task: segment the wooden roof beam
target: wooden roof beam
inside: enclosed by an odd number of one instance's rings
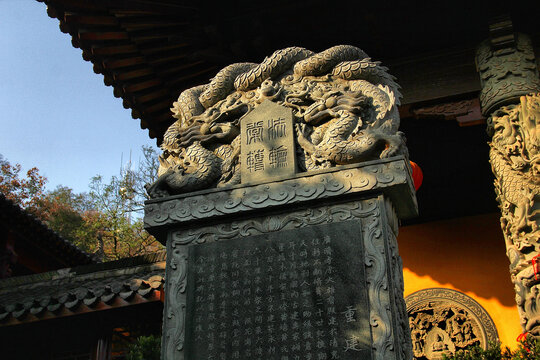
[[[205,83],[208,83],[208,79],[217,73],[217,70],[209,70],[209,74],[196,76],[196,77],[189,79],[182,83],[175,82],[174,84],[168,83],[169,92],[177,97],[184,91],[191,88],[198,86]]]
[[[152,41],[163,39],[165,40],[169,38],[167,34],[145,34],[136,36],[132,36],[130,33],[130,39],[131,37],[132,41],[139,45],[141,43],[154,42]]]
[[[145,112],[145,113],[150,114],[162,111],[170,111],[173,102],[168,99],[167,99],[160,102],[150,106],[146,107]]]
[[[186,25],[190,22],[183,20],[178,20],[181,18],[174,14],[162,14],[156,15],[150,14],[147,12],[141,15],[125,16],[121,16],[121,24],[136,24],[140,23],[159,24],[164,22],[164,21],[172,23],[176,23],[182,25]]]
[[[184,64],[179,66],[171,67],[165,67],[161,69],[156,70],[159,74],[160,75],[164,77],[173,77],[173,75],[178,73],[182,71],[205,63],[204,61],[200,60],[201,61],[197,61],[190,63]]]
[[[148,93],[143,95],[139,94],[135,95],[133,100],[135,104],[143,104],[164,96],[169,96],[169,92],[165,89],[161,88]],[[171,105],[172,107],[172,102]]]
[[[177,84],[184,82],[187,80],[200,76],[202,77],[204,75],[210,73],[215,73],[220,68],[216,66],[212,66],[212,67],[207,68],[198,72],[192,72],[188,75],[172,80],[174,81],[167,82],[167,86],[171,87],[172,88]]]
[[[186,16],[193,16],[199,9],[194,6],[188,6],[183,4],[179,4],[177,0],[168,2],[153,0],[143,1],[145,0],[133,0],[129,1],[124,1],[131,3],[125,9],[118,7],[110,9],[115,15],[126,16],[130,16],[144,14],[162,15],[164,14],[169,15],[173,14],[178,15],[182,14]],[[108,0],[109,3],[116,4],[120,3],[118,0]],[[96,1],[108,1],[106,0],[93,0]]]
[[[178,59],[191,58],[193,53],[187,48],[181,47],[173,48],[168,50],[162,49],[164,50],[155,51],[149,54],[143,51],[140,51],[144,53],[149,62],[157,62],[161,61],[165,59],[172,58]]]
[[[181,27],[184,29],[190,25],[187,23],[170,22],[160,21],[162,22],[156,21],[147,21],[143,20],[136,22],[130,23],[122,20],[121,27],[131,32],[142,31],[150,29],[170,28],[173,27]]]
[[[138,47],[141,52],[147,55],[158,53],[163,51],[174,50],[182,48],[185,48],[191,45],[191,44],[185,42],[179,43],[171,43],[167,41],[163,41],[164,44],[156,43],[147,44],[143,45],[139,45]]]
[[[156,66],[162,66],[168,63],[173,62],[180,59],[185,59],[191,56],[191,54],[185,53],[180,53],[174,56],[158,56],[154,55],[150,56],[147,57],[149,65],[150,64]]]
[[[126,93],[123,97],[123,104],[125,108],[136,108],[142,111],[149,104],[153,104],[161,99],[170,98],[171,100],[171,104],[174,102],[175,98],[168,89],[166,89],[164,85],[160,86],[149,87],[136,92],[130,93]]]
[[[118,55],[134,53],[138,52],[138,48],[132,44],[125,44],[127,45],[122,45],[106,46],[102,47],[98,46],[92,46],[91,51],[93,55],[103,56]]]
[[[48,4],[61,5],[75,7],[82,7],[92,9],[96,8],[101,9],[110,9],[116,13],[120,13],[128,15],[133,14],[149,13],[156,14],[191,14],[198,10],[197,7],[180,4],[175,0],[171,1],[163,0],[124,0],[120,1],[116,0],[44,0],[37,0]]]
[[[79,31],[78,38],[81,41],[99,41],[120,40],[128,40],[129,38],[127,32],[83,32]]]
[[[157,86],[162,84],[161,80],[157,79],[149,79],[149,80],[136,83],[129,85],[124,85],[123,88],[124,92],[129,93],[133,93],[153,87]]]
[[[120,18],[138,17],[147,16],[160,16],[159,12],[144,10],[139,10],[117,9],[110,9],[111,13],[114,14],[115,17]]]
[[[172,116],[172,111],[171,113],[170,110],[165,113],[158,115],[160,116],[153,117],[154,122],[155,120],[154,127],[163,129],[161,133],[161,137],[165,131],[176,119]]]
[[[48,7],[53,7],[58,10],[62,9],[64,10],[75,11],[79,9],[100,11],[106,10],[101,6],[95,3],[95,1],[80,0],[37,0],[37,1],[46,3]]]
[[[144,129],[148,129],[149,132],[149,137],[152,139],[157,139],[158,137],[158,135],[156,131],[152,129],[149,129],[146,127],[142,127],[142,121],[141,123],[141,128]],[[161,142],[163,140],[157,140],[158,147]]]
[[[113,16],[94,16],[80,15],[76,13],[66,13],[64,16],[64,20],[66,24],[81,25],[85,25],[108,26],[118,26],[118,20]]]
[[[134,57],[130,57],[122,59],[120,59],[106,60],[102,62],[103,66],[103,68],[108,69],[114,69],[127,67],[135,65],[144,64],[146,63],[146,60],[144,56],[138,56]]]
[[[147,67],[144,67],[130,71],[126,71],[118,73],[114,73],[112,78],[116,81],[122,81],[122,82],[154,74],[154,72],[151,68]]]
[[[189,37],[200,39],[197,32],[194,37],[193,31],[195,30],[189,28],[187,25],[180,25],[174,24],[173,26],[159,27],[152,26],[150,29],[143,29],[131,30],[129,31],[130,37],[134,39],[147,38],[161,38],[165,37],[167,38],[174,34],[177,34],[181,36],[185,34],[187,39]]]

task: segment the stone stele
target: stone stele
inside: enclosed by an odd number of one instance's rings
[[[167,246],[167,258],[162,353],[162,359],[217,360],[275,359],[280,360],[311,359],[412,359],[411,339],[403,293],[402,269],[396,241],[398,220],[417,216],[417,205],[403,135],[397,131],[399,94],[393,79],[379,63],[371,61],[361,50],[350,46],[338,46],[318,54],[299,48],[279,50],[261,64],[234,64],[220,71],[210,84],[185,91],[175,105],[178,120],[165,135],[159,180],[147,188],[152,198],[145,205],[145,227]]]

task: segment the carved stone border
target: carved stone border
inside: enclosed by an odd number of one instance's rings
[[[194,244],[217,241],[309,226],[319,224],[345,221],[355,219],[361,221],[364,246],[364,260],[370,307],[370,321],[372,337],[372,352],[374,360],[392,359],[399,360],[411,359],[412,355],[410,351],[410,336],[400,323],[407,319],[399,319],[404,312],[404,303],[396,300],[397,295],[402,289],[402,275],[395,237],[386,217],[395,217],[392,209],[388,209],[383,196],[341,204],[330,205],[307,209],[300,209],[292,212],[235,221],[213,226],[205,226],[173,231],[169,234],[168,245],[167,287],[164,320],[164,337],[162,345],[163,359],[184,359],[185,315],[188,255],[187,247]],[[392,224],[395,219],[389,219]]]
[[[399,254],[397,238],[398,232],[398,221],[393,204],[387,199],[385,199],[386,220],[382,221],[386,224],[388,238],[387,243],[388,247],[387,250],[389,261],[389,277],[391,293],[390,294],[395,311],[393,318],[394,324],[394,328],[397,332],[395,339],[397,351],[397,358],[411,359],[413,355],[412,352],[411,333],[409,327],[405,301],[403,296],[404,292],[403,267],[401,258]]]
[[[501,106],[519,102],[519,97],[532,93],[540,92],[540,80],[533,45],[530,37],[524,34],[514,33],[511,25],[505,29],[506,44],[496,44],[497,36],[493,33],[491,38],[481,43],[477,49],[476,58],[477,70],[480,76],[481,85],[480,100],[484,116],[490,115]]]
[[[162,340],[161,349],[161,359],[173,359],[184,360],[184,355],[185,323],[187,299],[186,298],[188,247],[171,247],[172,241],[167,241],[167,265],[165,279],[165,299],[164,304]]]
[[[417,215],[417,206],[409,168],[404,157],[400,156],[392,159],[340,167],[325,171],[306,173],[301,177],[257,185],[247,185],[216,191],[208,191],[146,202],[144,220],[146,229],[151,229],[166,225],[170,225],[234,214],[243,214],[254,210],[267,209],[272,207],[340,196],[346,194],[350,194],[378,190],[386,194],[396,206],[397,215],[401,218],[409,218]]]
[[[482,333],[484,346],[491,342],[498,342],[498,333],[495,325],[492,319],[486,310],[477,302],[472,298],[461,292],[455,290],[442,288],[430,288],[415,292],[406,297],[405,300],[407,307],[407,312],[410,316],[411,311],[420,305],[428,303],[432,301],[445,301],[456,305],[463,308],[472,314],[479,325]]]

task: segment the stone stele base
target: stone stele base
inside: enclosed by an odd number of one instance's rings
[[[306,173],[266,183],[203,191],[148,201],[145,208],[145,223],[148,230],[167,246],[167,262],[162,350],[162,359],[217,360],[252,359],[301,360],[348,359],[412,359],[411,340],[403,294],[402,267],[396,241],[398,218],[416,217],[417,207],[409,169],[405,157],[397,157],[388,159]]]

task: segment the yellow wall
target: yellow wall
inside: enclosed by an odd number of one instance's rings
[[[500,229],[498,213],[401,227],[398,238],[400,253],[403,260],[404,272],[405,296],[421,289],[439,287],[461,291],[474,299],[489,313],[495,324],[503,346],[516,347],[516,337],[522,332],[517,309],[514,298],[514,293],[508,269],[509,262],[505,254],[504,240]]]

